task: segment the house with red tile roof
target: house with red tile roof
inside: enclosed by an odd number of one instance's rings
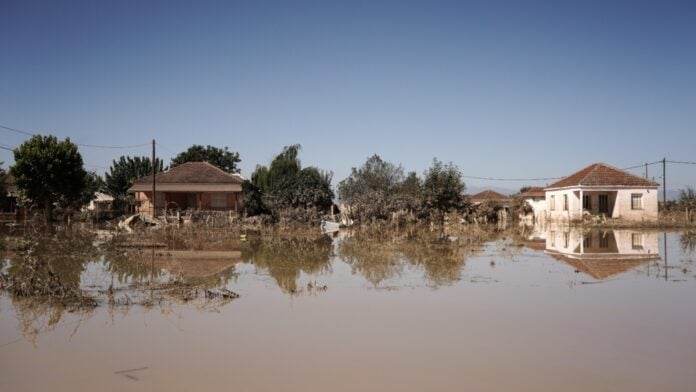
[[[469,200],[473,205],[477,205],[486,202],[495,202],[505,206],[509,205],[511,198],[507,196],[493,190],[485,190],[476,194],[469,196]]]
[[[656,220],[658,216],[658,183],[632,174],[603,163],[595,163],[548,186],[544,189],[546,202],[546,212],[549,220],[580,220],[585,215],[602,215],[609,218],[617,218],[635,221]]]
[[[238,174],[230,174],[213,165],[206,162],[189,162],[174,167],[156,175],[155,203],[158,214],[166,209],[199,210],[240,211],[242,206],[242,187],[243,177]],[[133,194],[137,203],[136,212],[147,213],[152,213],[152,176],[147,176],[135,181],[128,192]]]

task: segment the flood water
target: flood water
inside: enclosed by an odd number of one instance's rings
[[[250,236],[243,242],[238,234],[194,229],[156,231],[112,238],[108,231],[66,230],[48,235],[19,229],[3,233],[2,289],[0,293],[0,391],[153,391],[229,390],[242,391],[420,391],[503,390],[528,391],[696,391],[696,232],[662,232],[619,230],[581,230],[561,227],[497,230],[489,229],[455,234],[416,229],[387,233],[343,232],[336,236],[300,235]]]

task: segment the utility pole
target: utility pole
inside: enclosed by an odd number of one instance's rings
[[[646,161],[645,166],[645,173],[644,175],[645,179],[648,179],[648,164]]]
[[[156,218],[156,163],[156,159],[155,138],[152,141],[152,208],[152,215],[153,219]]]
[[[666,170],[666,158],[663,158],[663,200],[664,206],[662,207],[666,209],[667,205],[667,189]]]

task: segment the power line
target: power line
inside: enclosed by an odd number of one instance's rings
[[[17,133],[26,135],[30,136],[34,136],[34,134],[16,129],[1,125],[0,124],[0,128]]]
[[[537,181],[558,180],[564,178],[568,176],[560,177],[532,178],[500,178],[486,177],[472,176],[462,175],[463,178],[483,180],[496,181]],[[661,160],[653,162],[650,163],[637,165],[621,169],[622,170],[627,170],[639,168],[643,168],[647,165],[661,164],[662,162]]]
[[[107,145],[99,145],[91,144],[75,143],[77,146],[91,148],[117,149],[129,149],[147,146],[151,143],[146,143],[134,145],[123,145],[119,146]],[[36,134],[29,132],[20,130],[2,125],[0,125],[0,128],[9,131],[29,136],[36,136]]]
[[[667,163],[684,164],[696,165],[696,162],[680,161],[674,161],[668,160]]]

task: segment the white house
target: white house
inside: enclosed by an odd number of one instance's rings
[[[569,220],[581,220],[585,214],[596,215],[635,221],[654,220],[658,218],[658,184],[653,181],[637,176],[603,163],[595,163],[552,184],[545,188],[546,211],[548,219],[556,221]]]

